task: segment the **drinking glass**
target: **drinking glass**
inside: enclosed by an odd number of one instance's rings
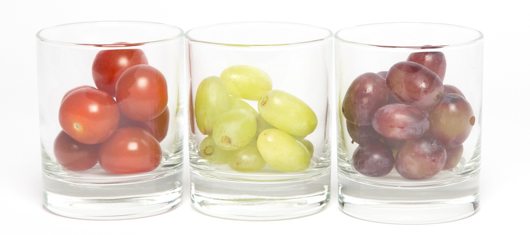
[[[184,64],[183,31],[176,27],[159,23],[116,21],[112,22],[90,22],[66,24],[43,29],[37,33],[37,48],[41,147],[43,170],[44,198],[43,204],[50,212],[69,217],[87,219],[123,219],[149,216],[169,211],[181,201],[183,133],[187,125],[184,116],[185,95]]]
[[[242,22],[221,24],[196,28],[187,32],[191,81],[190,106],[190,136],[191,196],[194,207],[203,213],[219,217],[246,220],[269,220],[293,218],[313,214],[324,208],[329,199],[330,166],[329,109],[328,94],[331,66],[332,33],[327,29],[303,24],[271,22]]]
[[[475,213],[479,205],[479,175],[481,152],[482,55],[483,37],[479,31],[461,26],[431,23],[382,23],[347,28],[336,32],[336,65],[338,114],[338,142],[339,200],[342,210],[353,217],[378,222],[404,224],[421,224],[445,222],[464,218]]]

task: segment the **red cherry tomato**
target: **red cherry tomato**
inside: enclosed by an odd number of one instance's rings
[[[124,128],[118,129],[112,137],[101,145],[99,156],[99,161],[102,168],[106,171],[113,174],[131,174],[147,172],[151,171],[157,168],[161,161],[162,152],[159,143],[153,136],[143,129],[135,127]]]
[[[155,118],[148,121],[139,121],[133,120],[124,115],[120,116],[120,122],[118,128],[131,127],[138,127],[148,131],[152,135],[156,138],[159,143],[166,137],[169,125],[169,120],[170,116],[169,113],[169,109],[166,107],[162,113]]]
[[[146,65],[136,65],[126,70],[119,79],[116,85],[116,97],[119,107],[123,114],[134,120],[144,121],[150,120],[160,115],[166,107],[168,99],[166,81],[162,73],[152,66]]]
[[[118,79],[124,71],[132,66],[140,64],[147,64],[148,62],[146,57],[143,51],[138,49],[124,49],[120,50],[103,50],[98,53],[95,58],[92,67],[92,75],[97,88],[107,92],[114,97],[115,93],[116,83]]]
[[[111,136],[117,128],[119,121],[120,112],[117,104],[109,94],[101,90],[90,88],[79,88],[65,97],[61,104],[59,111],[59,121],[62,128],[68,135],[79,142],[86,144],[97,144],[103,142]]]
[[[83,88],[86,88],[97,89],[91,86],[85,85],[82,86],[80,86],[72,89],[65,93],[65,95],[63,97],[61,102],[64,101],[65,98],[70,94],[75,91]]]
[[[99,149],[99,145],[89,145],[80,143],[75,140],[63,131],[61,131],[55,140],[54,145],[54,153],[58,163],[69,170],[74,171],[82,171],[87,170],[91,168],[98,163],[98,159]]]

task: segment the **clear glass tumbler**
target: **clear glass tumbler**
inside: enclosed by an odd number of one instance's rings
[[[429,23],[382,23],[347,28],[336,32],[336,71],[338,91],[338,142],[339,200],[342,210],[353,217],[378,222],[404,224],[422,224],[444,222],[464,218],[475,213],[479,204],[479,186],[478,175],[480,167],[483,35],[478,30],[452,25]]]
[[[268,220],[294,218],[315,213],[324,208],[329,199],[330,166],[329,109],[328,91],[331,67],[332,33],[325,28],[293,23],[258,22],[220,24],[193,29],[187,32],[191,78],[190,117],[191,128],[190,134],[191,197],[195,208],[203,213],[219,217],[248,220]]]
[[[66,24],[43,29],[37,33],[37,47],[41,148],[43,168],[44,206],[52,212],[63,216],[86,219],[123,219],[149,216],[165,212],[173,208],[181,201],[183,135],[187,122],[183,111],[186,103],[184,71],[184,42],[183,31],[177,27],[157,23],[116,21],[118,22],[93,22]]]

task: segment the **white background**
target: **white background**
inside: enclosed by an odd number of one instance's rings
[[[529,125],[530,63],[530,14],[524,1],[468,1],[464,0],[426,1],[380,1],[374,0],[352,1],[297,1],[279,0],[257,1],[229,0],[207,1],[196,0],[178,1],[93,0],[89,1],[1,0],[0,5],[0,194],[0,234],[192,234],[331,234],[340,232],[346,234],[473,234],[489,232],[513,234],[528,234],[530,183]],[[185,193],[179,206],[171,212],[147,218],[116,221],[89,221],[65,218],[52,214],[42,207],[42,187],[39,142],[35,34],[39,29],[65,23],[101,20],[129,20],[159,22],[178,26],[185,30],[200,26],[225,22],[266,20],[304,23],[325,27],[335,32],[339,29],[359,24],[406,21],[435,22],[462,25],[480,30],[485,34],[484,59],[483,135],[481,183],[481,207],[479,212],[470,218],[454,222],[420,226],[390,225],[363,221],[348,216],[340,211],[337,202],[336,173],[332,173],[332,188],[331,201],[325,210],[312,216],[282,221],[254,222],[219,219],[204,215],[191,208],[189,196],[189,173],[185,174]]]

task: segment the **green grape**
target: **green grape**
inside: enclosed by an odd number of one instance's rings
[[[271,125],[271,124],[264,120],[260,113],[256,116],[257,126],[257,130],[256,135],[258,135],[263,131],[267,129],[274,129],[275,127]]]
[[[297,172],[302,171],[308,168],[311,162],[311,158],[307,149],[302,143],[283,131],[276,129],[267,129],[260,134],[257,140],[257,145],[258,149],[266,163],[275,170],[283,172]]]
[[[258,108],[261,115],[266,121],[275,127],[292,135],[300,137],[309,135],[311,133],[316,129],[317,123],[317,119],[316,115],[308,105],[296,97],[286,92],[278,90],[271,90],[263,95],[258,104]]]
[[[296,140],[301,141],[305,139],[307,137],[305,136],[298,136],[292,135]]]
[[[303,140],[299,140],[306,148],[309,152],[309,156],[312,157],[314,152],[314,147],[312,143],[309,140],[305,139],[301,139]]]
[[[213,76],[206,78],[200,83],[196,93],[195,106],[195,117],[198,129],[205,135],[211,135],[214,126],[218,118],[224,113],[230,109],[228,89],[223,81],[218,77]]]
[[[263,94],[272,89],[272,82],[268,74],[262,70],[258,68],[253,66],[243,65],[237,65],[226,68],[221,74],[221,79],[226,82],[229,92],[233,96],[239,98],[250,100],[259,100]]]
[[[251,111],[254,115],[255,116],[259,115],[257,111],[249,104],[241,99],[230,96],[229,98],[230,102],[230,109],[241,108],[247,109]]]
[[[252,112],[247,109],[239,108],[232,109],[224,113],[216,122],[213,129],[213,138],[216,144],[221,148],[227,150],[233,150],[242,148],[250,142],[255,136],[257,128],[256,119]]]
[[[230,151],[234,153],[229,157],[228,164],[230,168],[236,171],[243,172],[252,172],[257,171],[263,168],[266,164],[262,157],[257,148],[256,137],[251,142],[238,150]]]
[[[234,151],[223,150],[216,145],[212,137],[210,136],[209,136],[204,139],[203,140],[200,145],[200,151],[201,157],[209,162],[217,164],[228,164],[230,155],[232,155]]]

